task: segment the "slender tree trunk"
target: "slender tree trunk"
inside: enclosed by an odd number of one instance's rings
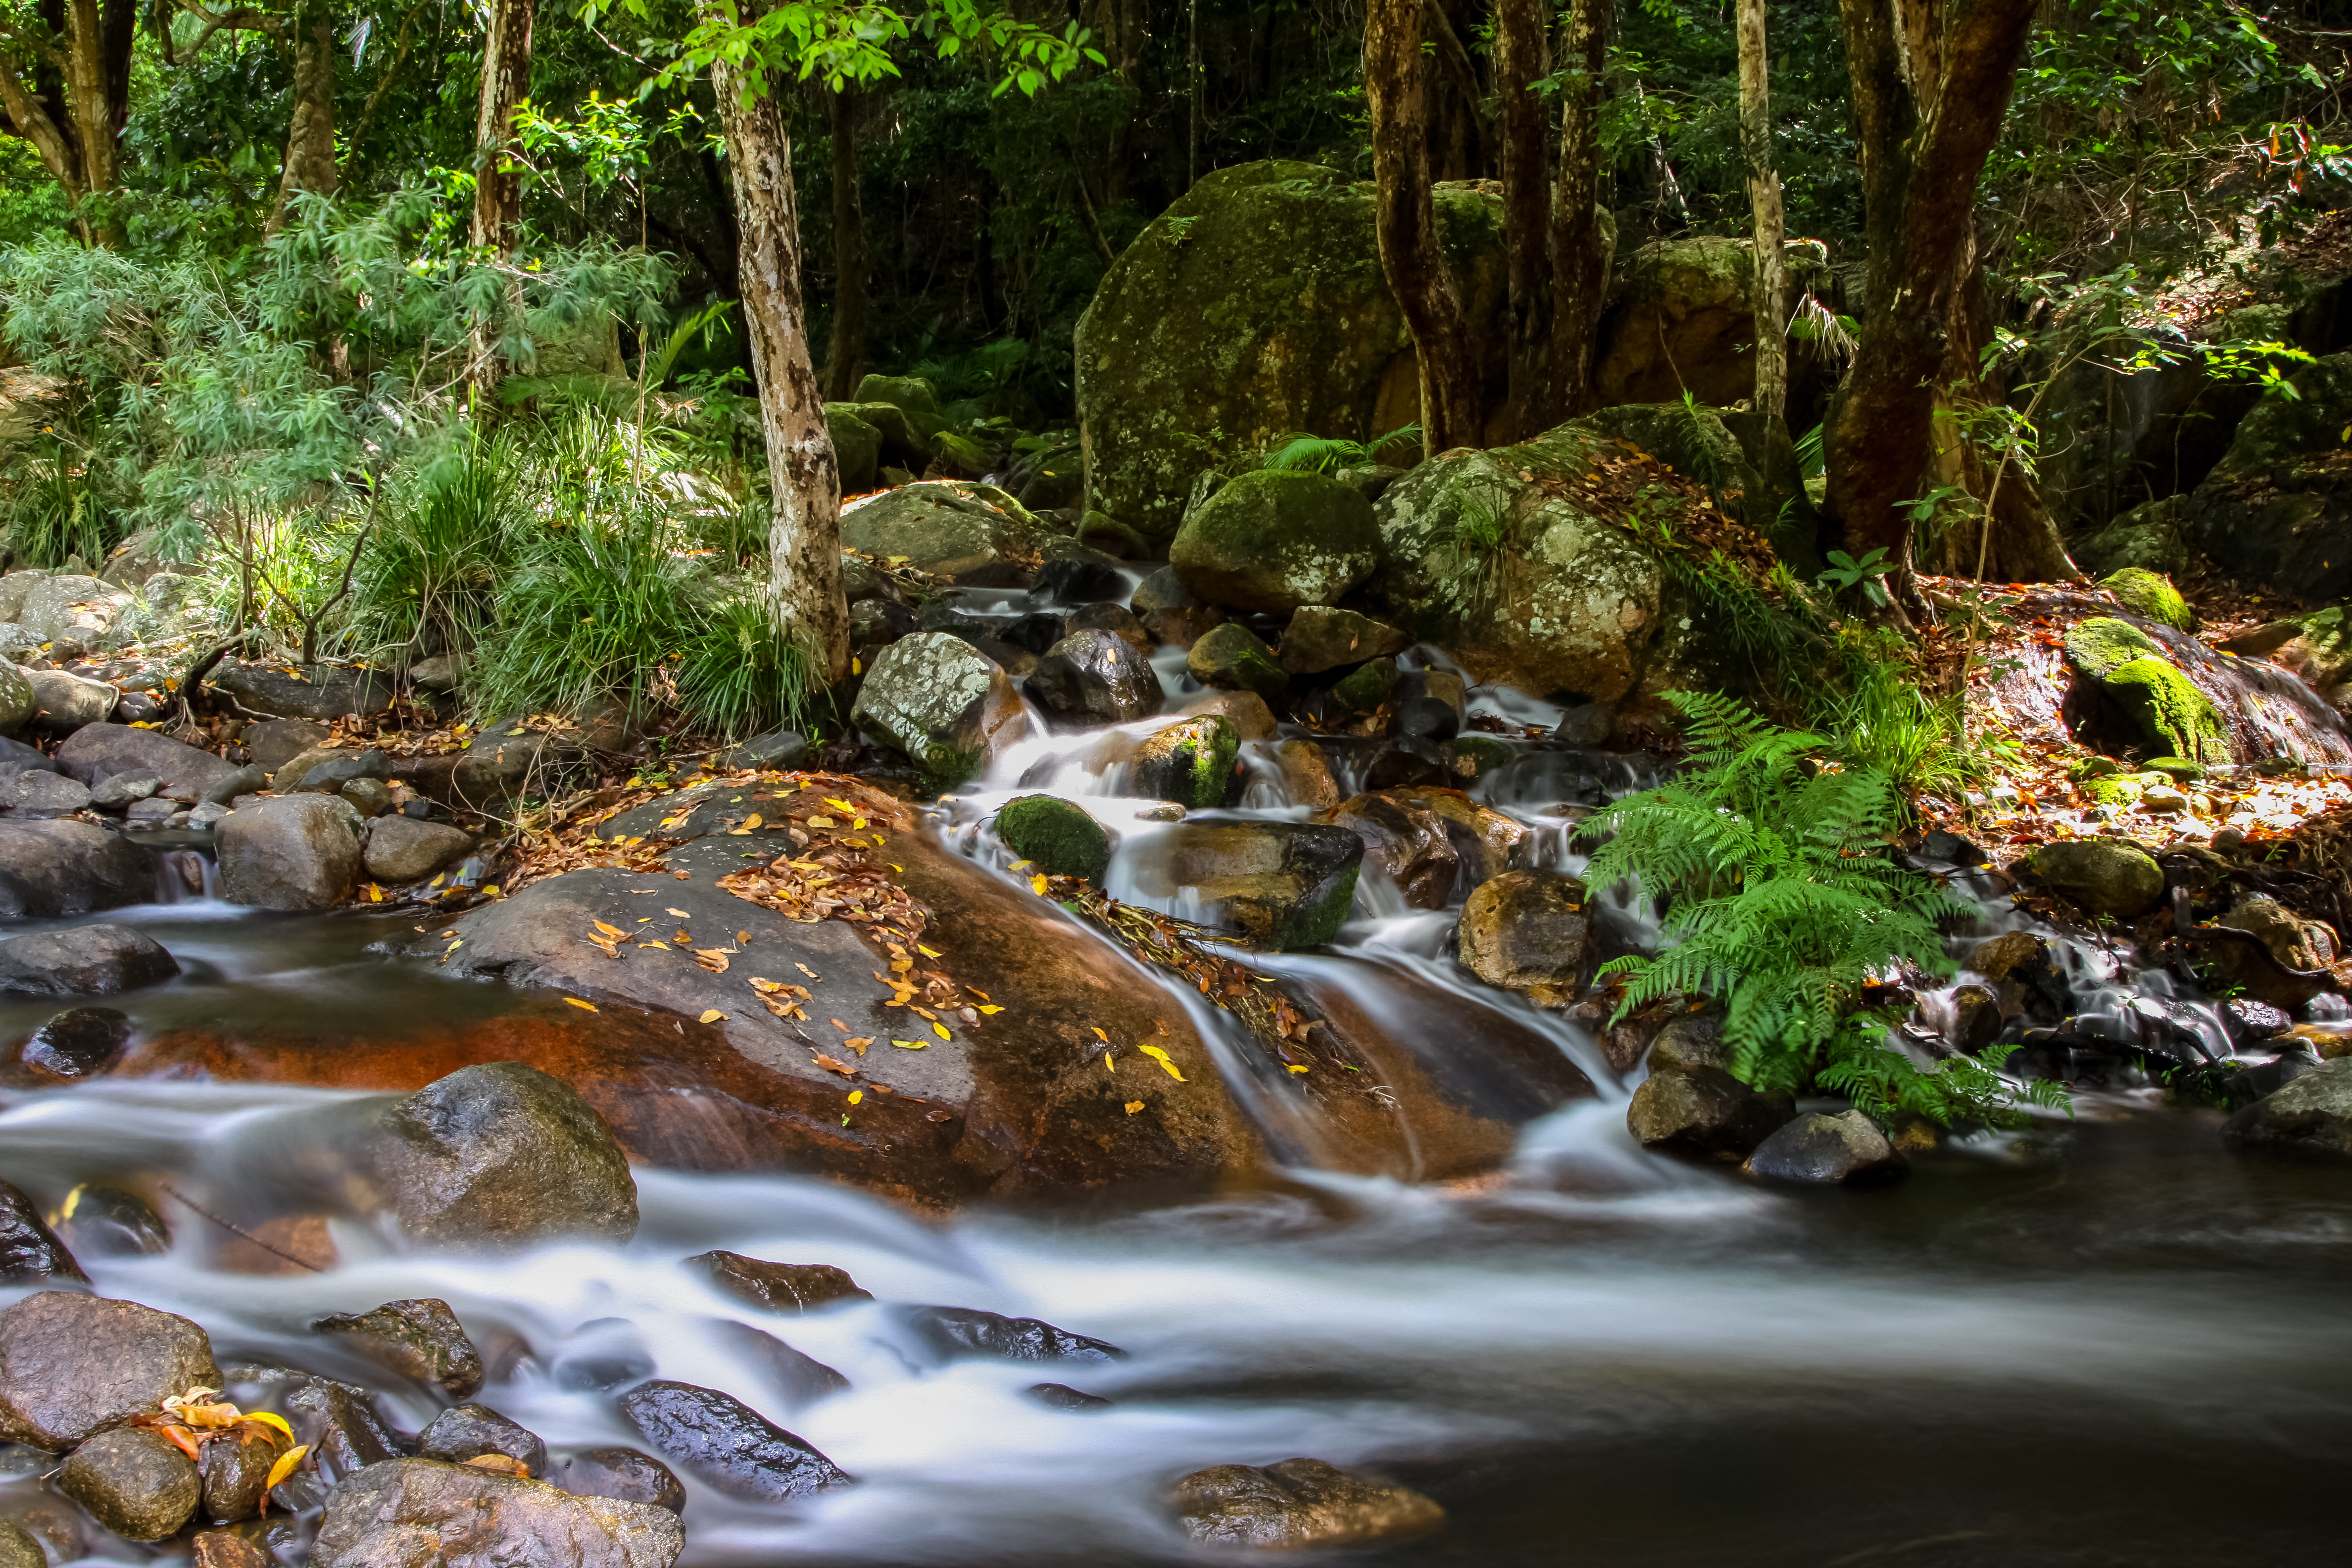
[[[743,311],[760,398],[772,490],[770,609],[779,633],[806,647],[817,674],[829,683],[847,673],[847,614],[840,569],[838,468],[811,357],[807,320],[800,288],[801,251],[789,142],[776,98],[768,82],[736,62],[715,61],[712,75],[731,173]]]
[[[20,75],[14,62],[0,57],[0,105],[16,133],[31,142],[45,166],[78,209],[86,198],[112,191],[120,177],[119,138],[127,120],[131,62],[138,8],[134,0],[58,0],[44,7],[43,25],[54,41],[33,44],[37,63],[31,81]],[[113,244],[121,236],[105,214],[78,213],[76,222],[86,242]]]
[[[1561,154],[1553,195],[1551,258],[1555,274],[1550,377],[1544,405],[1562,416],[1582,413],[1596,404],[1592,377],[1595,343],[1613,247],[1613,226],[1600,209],[1602,153],[1599,124],[1608,37],[1613,26],[1613,0],[1576,0],[1566,27],[1559,64],[1567,76],[1561,87]]]
[[[537,0],[492,0],[480,77],[476,139],[476,194],[470,239],[474,247],[494,250],[502,257],[511,255],[521,214],[521,175],[509,157],[517,108],[529,96]]]
[[[267,227],[271,234],[285,224],[292,196],[299,191],[331,195],[338,184],[334,127],[335,41],[332,18],[320,0],[312,0],[309,14],[298,14],[288,27],[293,52],[293,106],[278,205]]]
[[[1423,0],[1423,20],[1445,83],[1453,89],[1450,95],[1439,92],[1433,80],[1425,86],[1433,102],[1428,112],[1432,128],[1433,165],[1443,178],[1475,178],[1483,174],[1492,157],[1495,132],[1483,105],[1484,93],[1475,64],[1442,0]]]
[[[1840,0],[1862,163],[1868,255],[1862,339],[1846,387],[1833,405],[1824,438],[1829,508],[1851,554],[1882,547],[1908,577],[1911,525],[1904,502],[1916,495],[1929,462],[1937,382],[1946,362],[1954,291],[1965,281],[1977,183],[2006,110],[2035,0]]]
[[[1772,155],[1765,0],[1738,0],[1738,32],[1741,133],[1752,211],[1755,265],[1755,410],[1773,420],[1785,420],[1788,383],[1788,363],[1785,334],[1786,287],[1782,252],[1783,214],[1780,186]]]
[[[2000,402],[2006,394],[1985,378],[1980,354],[1992,339],[1993,324],[1980,260],[1969,243],[1961,284],[1954,290],[1946,357],[1932,417],[1930,477],[1937,483],[1956,486],[1988,508],[1969,526],[1951,529],[1937,554],[1937,569],[1948,574],[2002,582],[2081,581],[2083,576],[2068,556],[2056,525],[2031,478],[2013,461],[2005,465],[1981,442],[1971,437],[1967,414]]]
[[[1495,45],[1509,327],[1506,437],[1522,440],[1556,422],[1565,413],[1551,401],[1558,388],[1550,372],[1554,308],[1550,197],[1544,107],[1531,86],[1549,73],[1543,13],[1538,0],[1496,0]]]
[[[1187,189],[1197,183],[1201,173],[1201,147],[1203,125],[1202,84],[1202,68],[1199,29],[1199,0],[1188,0],[1188,115]]]
[[[1431,187],[1421,37],[1422,0],[1368,0],[1363,67],[1370,113],[1376,197],[1376,233],[1383,272],[1414,340],[1419,364],[1424,455],[1479,441],[1482,424],[1478,379],[1471,358],[1466,319],[1438,240]]]
[[[846,87],[830,95],[832,159],[834,260],[835,285],[833,319],[823,382],[824,395],[835,401],[852,398],[863,375],[866,336],[867,265],[856,124],[856,100],[853,89]]]

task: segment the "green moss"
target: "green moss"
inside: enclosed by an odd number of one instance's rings
[[[2101,583],[2129,612],[2184,632],[2190,630],[2194,621],[2189,605],[2166,575],[2137,566],[2126,566],[2111,574]]]
[[[2207,769],[2201,764],[2185,758],[2174,756],[2155,756],[2143,763],[2143,771],[2159,774],[2175,783],[2199,782],[2207,776]]]
[[[2092,756],[2075,763],[2070,770],[2070,775],[2076,783],[2112,776],[2121,772],[2121,764],[2112,758],[2102,756]]]
[[[2094,801],[2111,806],[2126,806],[2137,802],[2147,781],[2141,774],[2097,777],[2084,781],[2082,792]]]
[[[2150,749],[2170,757],[2188,757],[2225,763],[2230,761],[2227,726],[2218,709],[2180,670],[2158,656],[2135,658],[2107,671],[2103,683],[2130,714]]]
[[[1335,880],[1321,899],[1292,907],[1276,919],[1268,939],[1272,946],[1286,952],[1324,945],[1334,940],[1351,913],[1360,866],[1349,866]]]
[[[1289,679],[1264,642],[1239,623],[1228,621],[1213,628],[1195,642],[1188,656],[1188,670],[1204,684],[1221,689],[1251,691],[1271,702],[1287,689]]]
[[[854,400],[857,403],[881,403],[895,406],[910,415],[938,416],[939,411],[936,390],[926,378],[911,376],[896,377],[869,374],[861,380]]]
[[[1334,685],[1331,695],[1350,713],[1370,714],[1389,699],[1396,681],[1397,670],[1393,659],[1370,660]]]
[[[1241,740],[1234,725],[1222,714],[1205,714],[1166,727],[1143,740],[1131,764],[1131,788],[1139,795],[1177,803],[1190,810],[1211,809],[1223,805]]]
[[[2063,646],[2069,660],[2079,671],[2094,679],[2104,680],[2116,668],[2146,656],[2162,657],[2162,648],[2142,631],[2125,621],[2110,617],[2095,617],[2080,622],[2066,633]]]
[[[1511,763],[1517,755],[1508,745],[1492,736],[1474,733],[1465,733],[1456,736],[1452,744],[1457,763],[1466,758],[1472,763],[1472,771],[1463,776],[1468,779],[1481,778]]]
[[[1010,800],[1000,810],[995,826],[1001,838],[1020,856],[1051,875],[1083,878],[1099,883],[1108,868],[1111,849],[1108,835],[1099,823],[1077,805],[1052,795],[1031,795]]]

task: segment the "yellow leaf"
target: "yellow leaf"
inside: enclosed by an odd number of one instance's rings
[[[489,898],[497,898],[501,896],[502,889],[500,885],[493,883],[485,886],[482,889],[484,896]]]
[[[1113,1056],[1107,1050],[1103,1057],[1104,1065],[1107,1072],[1115,1071],[1115,1064]]]
[[[847,1103],[854,1106],[861,1103],[864,1097],[862,1090],[852,1090],[847,1097]]]
[[[862,674],[862,661],[854,656],[851,661],[851,671],[853,675]]]
[[[1033,891],[1040,896],[1046,893],[1048,887],[1048,879],[1046,876],[1041,874],[1034,876],[1032,879]]]
[[[1307,1066],[1299,1064],[1287,1064],[1287,1071],[1293,1074],[1307,1074],[1310,1069]]]
[[[741,826],[742,830],[747,831],[760,827],[763,819],[761,814],[754,813],[745,818]]]
[[[851,826],[855,829],[864,829],[866,826],[866,819],[862,816],[856,816],[852,822]]]
[[[268,1473],[265,1485],[265,1491],[274,1489],[288,1479],[310,1451],[308,1444],[293,1447],[278,1458]]]
[[[1148,1044],[1139,1047],[1143,1052],[1160,1063],[1166,1072],[1180,1082],[1187,1081],[1163,1048]]]
[[[690,919],[688,912],[676,908],[667,908],[665,912],[680,919]]]
[[[936,959],[944,955],[940,951],[920,943],[917,943],[917,950],[924,955],[930,958]]]
[[[904,869],[902,866],[893,863],[889,868],[895,872],[898,872],[902,874]]]
[[[569,1005],[592,1012],[597,1012],[599,1008],[593,1004],[579,998],[567,996],[562,999]]]
[[[698,1022],[708,1025],[720,1021],[725,1016],[722,1011],[715,1008],[706,1010],[699,1016]]]
[[[244,1415],[243,1419],[261,1423],[273,1427],[283,1433],[290,1440],[294,1435],[290,1426],[281,1416],[267,1412],[253,1412]]]
[[[945,1026],[935,1021],[932,1026],[935,1033],[939,1037],[944,1040],[952,1038],[950,1032]]]
[[[890,1043],[896,1047],[909,1049],[920,1049],[927,1048],[929,1041],[910,1040],[893,1038]]]
[[[877,833],[870,836],[873,843],[877,847],[884,847],[886,842],[882,835]]]
[[[611,925],[599,920],[593,922],[596,929],[609,937],[616,938],[625,934],[621,929]]]
[[[654,939],[635,945],[672,952],[667,943],[658,939]]]
[[[845,815],[856,816],[856,807],[847,801],[835,797],[823,797],[823,803],[827,805],[838,809]]]
[[[1001,1005],[982,1005],[974,1010],[984,1015],[992,1015],[1005,1010]]]
[[[813,816],[806,819],[809,826],[814,827],[831,827],[835,826],[832,818],[824,816]]]
[[[1131,1116],[1141,1110],[1145,1106],[1145,1102],[1141,1100],[1127,1101],[1124,1107],[1126,1113]]]
[[[368,889],[371,902],[382,902],[383,898],[383,890],[376,883],[371,882]]]
[[[1092,1026],[1092,1031],[1099,1040],[1107,1045],[1110,1043],[1105,1031],[1099,1026]]]

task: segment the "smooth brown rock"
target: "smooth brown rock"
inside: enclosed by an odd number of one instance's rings
[[[1384,795],[1368,794],[1348,800],[1332,814],[1332,825],[1349,829],[1364,841],[1364,866],[1397,889],[1408,906],[1426,910],[1442,910],[1450,902],[1459,868],[1459,858],[1440,818],[1422,805]]]
[[[52,1290],[27,1297],[0,1311],[0,1438],[56,1451],[72,1447],[100,1431],[160,1409],[161,1401],[194,1386],[219,1386],[220,1377],[205,1331],[190,1321],[132,1302]]]
[[[1489,984],[1525,994],[1539,1006],[1564,1006],[1580,991],[1593,952],[1584,884],[1573,878],[1552,871],[1524,870],[1507,873],[1482,883],[1465,903],[1459,925],[1461,963]]]
[[[1176,1483],[1175,1499],[1181,1524],[1192,1541],[1204,1546],[1285,1550],[1355,1544],[1421,1532],[1442,1523],[1444,1512],[1434,1501],[1408,1489],[1374,1480],[1311,1458],[1292,1458],[1269,1467],[1222,1466],[1193,1472]]]
[[[131,1541],[157,1541],[176,1532],[194,1513],[203,1491],[197,1466],[167,1439],[143,1429],[126,1427],[100,1433],[77,1447],[57,1475],[58,1489],[78,1502],[104,1528]]]
[[[270,1471],[279,1456],[293,1447],[291,1440],[273,1428],[251,1423],[205,1442],[201,1447],[202,1516],[215,1524],[226,1524],[256,1515]]]
[[[338,1314],[320,1319],[312,1325],[315,1331],[341,1338],[362,1355],[399,1375],[459,1401],[468,1398],[481,1388],[485,1374],[481,1357],[447,1303],[434,1298],[391,1301],[362,1314]]]
[[[686,1259],[686,1266],[705,1270],[715,1286],[738,1299],[770,1311],[801,1314],[841,1301],[873,1300],[870,1293],[858,1287],[846,1271],[832,1266],[783,1264],[750,1258],[731,1251],[714,1250]]]
[[[399,1458],[371,1466],[336,1489],[310,1554],[310,1568],[669,1568],[685,1546],[677,1513],[648,1504],[573,1494],[546,1483],[423,1458]]]

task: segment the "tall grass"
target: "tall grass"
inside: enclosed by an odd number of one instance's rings
[[[520,442],[511,432],[486,437],[468,429],[453,446],[396,487],[385,517],[361,560],[352,626],[361,643],[380,652],[400,648],[418,658],[470,649],[492,622],[496,590],[513,562],[520,542],[523,493]]]

